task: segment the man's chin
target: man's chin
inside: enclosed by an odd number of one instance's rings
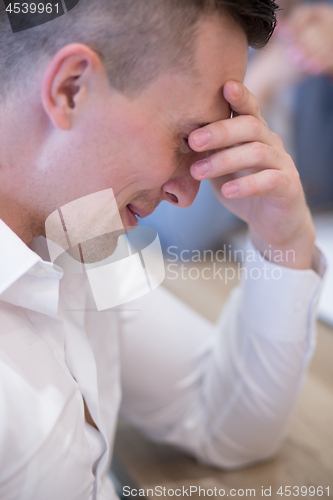
[[[112,255],[116,249],[119,236],[125,233],[125,230],[120,230],[112,233],[108,233],[86,241],[80,244],[70,248],[65,251],[74,259],[79,262],[86,264],[91,264],[100,262],[104,260]]]

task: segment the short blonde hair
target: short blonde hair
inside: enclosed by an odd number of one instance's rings
[[[213,15],[219,12],[227,12],[240,24],[247,36],[249,45],[256,47],[264,46],[271,35],[275,25],[275,11],[277,7],[273,0],[80,0],[77,6],[67,13],[48,23],[16,33],[12,32],[3,2],[0,3],[0,99],[4,99],[16,86],[25,87],[43,61],[50,59],[61,47],[74,42],[86,44],[98,53],[104,62],[111,85],[119,91],[130,94],[137,93],[151,82],[164,70],[171,69],[188,70],[192,64],[193,54],[192,48],[198,22],[203,15]]]

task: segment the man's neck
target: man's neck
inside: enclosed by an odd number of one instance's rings
[[[24,210],[19,211],[15,203],[8,203],[7,200],[4,200],[0,192],[0,218],[23,242],[29,246],[31,242],[34,238],[43,234],[43,226],[38,222],[36,218],[27,215]]]

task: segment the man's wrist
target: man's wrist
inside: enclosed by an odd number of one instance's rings
[[[313,268],[313,258],[315,246],[315,240],[316,234],[312,219],[311,220],[300,234],[289,242],[279,245],[274,245],[265,241],[250,228],[250,237],[253,244],[265,259],[271,262],[285,267],[302,270],[311,269]]]

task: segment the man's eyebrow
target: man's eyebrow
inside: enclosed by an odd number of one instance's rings
[[[230,114],[227,116],[211,116],[211,120],[205,120],[198,117],[188,117],[181,120],[177,125],[178,133],[182,133],[188,135],[195,130],[206,126],[216,122],[230,118]],[[205,118],[209,118],[209,114],[207,114]],[[230,112],[231,114],[231,107]]]

